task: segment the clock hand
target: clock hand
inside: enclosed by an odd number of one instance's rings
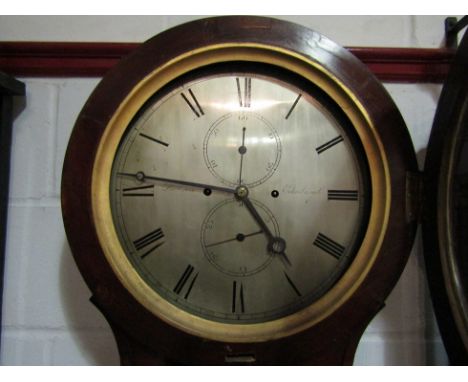
[[[245,144],[245,139],[246,127],[243,127],[242,136],[242,145],[240,146],[238,150],[241,156],[240,167],[239,181],[239,185],[241,185],[242,179],[243,159],[244,155],[247,151],[247,149],[244,144]]]
[[[198,188],[208,189],[227,193],[231,194],[235,194],[236,190],[234,189],[223,187],[188,181],[153,176],[149,176],[140,171],[136,173],[125,173],[121,172],[117,173],[118,175],[127,176],[133,177],[140,181],[151,180],[182,185]]]
[[[274,239],[274,235],[271,232],[269,228],[261,217],[252,203],[248,198],[247,196],[241,200],[243,201],[243,202],[253,217],[267,237],[270,244]]]
[[[237,234],[236,237],[217,242],[207,245],[205,245],[206,248],[219,245],[222,244],[234,241],[236,241],[236,240],[240,242],[244,241],[245,238],[260,234],[264,231],[258,231],[256,232],[245,235],[241,233]]]
[[[284,239],[280,237],[275,237],[260,215],[255,207],[248,197],[248,191],[246,187],[241,186],[236,189],[236,195],[244,204],[250,213],[262,230],[263,233],[267,236],[268,242],[268,250],[276,254],[279,254],[286,263],[287,265],[291,266],[291,263],[285,252],[286,247],[286,243]]]

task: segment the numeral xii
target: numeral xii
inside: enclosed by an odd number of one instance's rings
[[[238,94],[239,103],[240,107],[250,108],[251,104],[251,78],[244,78],[243,95],[242,92],[241,82],[239,78],[236,78],[236,82]]]

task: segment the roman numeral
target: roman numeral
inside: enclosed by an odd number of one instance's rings
[[[251,104],[251,78],[244,78],[244,95],[242,95],[241,83],[239,78],[236,78],[236,81],[238,93],[239,103],[240,107],[250,108]]]
[[[189,94],[192,100],[191,102],[188,97],[182,92],[181,95],[182,97],[190,108],[198,118],[205,114],[194,94],[191,89],[188,89]]]
[[[292,106],[285,117],[286,121],[287,120],[296,106],[302,95],[303,94],[299,94],[295,101],[294,102]]]
[[[164,239],[164,235],[161,228],[159,228],[154,231],[138,239],[133,242],[135,247],[138,251],[152,244],[156,244],[150,248],[144,253],[139,257],[144,258],[165,243],[160,239]]]
[[[343,137],[341,135],[320,146],[316,148],[317,153],[320,154],[325,151],[339,143],[343,141]]]
[[[328,200],[354,201],[358,199],[358,191],[352,190],[328,190]]]
[[[184,271],[173,290],[176,294],[180,295],[184,289],[185,285],[187,285],[186,291],[184,295],[184,299],[188,298],[197,278],[199,273],[193,274],[194,272],[194,268],[193,266],[189,264]]]
[[[127,188],[122,189],[122,196],[127,197],[150,197],[154,196],[154,185],[146,185],[144,186],[143,186]]]
[[[337,259],[340,259],[343,254],[346,248],[326,236],[321,233],[319,233],[316,238],[313,244],[314,245],[331,255]]]
[[[299,297],[301,297],[302,296],[300,292],[296,286],[286,272],[284,272],[284,275],[287,281],[291,287],[297,295]]]
[[[170,146],[169,145],[169,144],[163,141],[157,139],[153,137],[147,135],[143,133],[140,133],[139,135],[153,142],[155,142],[166,147]]]
[[[232,313],[237,313],[235,312],[244,313],[245,311],[244,295],[243,290],[243,284],[241,283],[238,284],[237,281],[233,281],[232,296]]]

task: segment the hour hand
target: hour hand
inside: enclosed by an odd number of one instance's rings
[[[148,180],[155,181],[163,183],[168,183],[182,185],[196,188],[213,190],[217,191],[231,194],[235,194],[236,191],[233,189],[225,187],[212,185],[207,185],[207,184],[189,181],[162,177],[150,176],[146,175],[143,171],[139,171],[135,173],[131,173],[119,172],[118,175],[132,177],[142,182]]]

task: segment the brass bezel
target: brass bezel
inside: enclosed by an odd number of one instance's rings
[[[137,84],[122,102],[106,127],[98,148],[93,168],[91,192],[93,218],[96,230],[104,255],[120,281],[138,302],[160,319],[190,334],[216,341],[233,342],[261,342],[285,337],[309,328],[330,315],[350,298],[365,278],[378,256],[387,227],[391,201],[390,176],[386,155],[378,133],[364,107],[354,93],[341,82],[321,64],[306,56],[285,49],[262,44],[244,43],[212,45],[183,54],[157,68]],[[154,93],[179,76],[206,65],[231,61],[241,61],[267,63],[285,68],[309,80],[325,91],[343,110],[355,127],[366,153],[371,177],[372,201],[368,228],[355,259],[340,280],[321,298],[309,306],[287,317],[263,323],[247,324],[229,324],[210,321],[183,311],[165,300],[145,283],[131,265],[120,244],[113,222],[110,206],[109,188],[112,164],[121,138],[134,115]]]

